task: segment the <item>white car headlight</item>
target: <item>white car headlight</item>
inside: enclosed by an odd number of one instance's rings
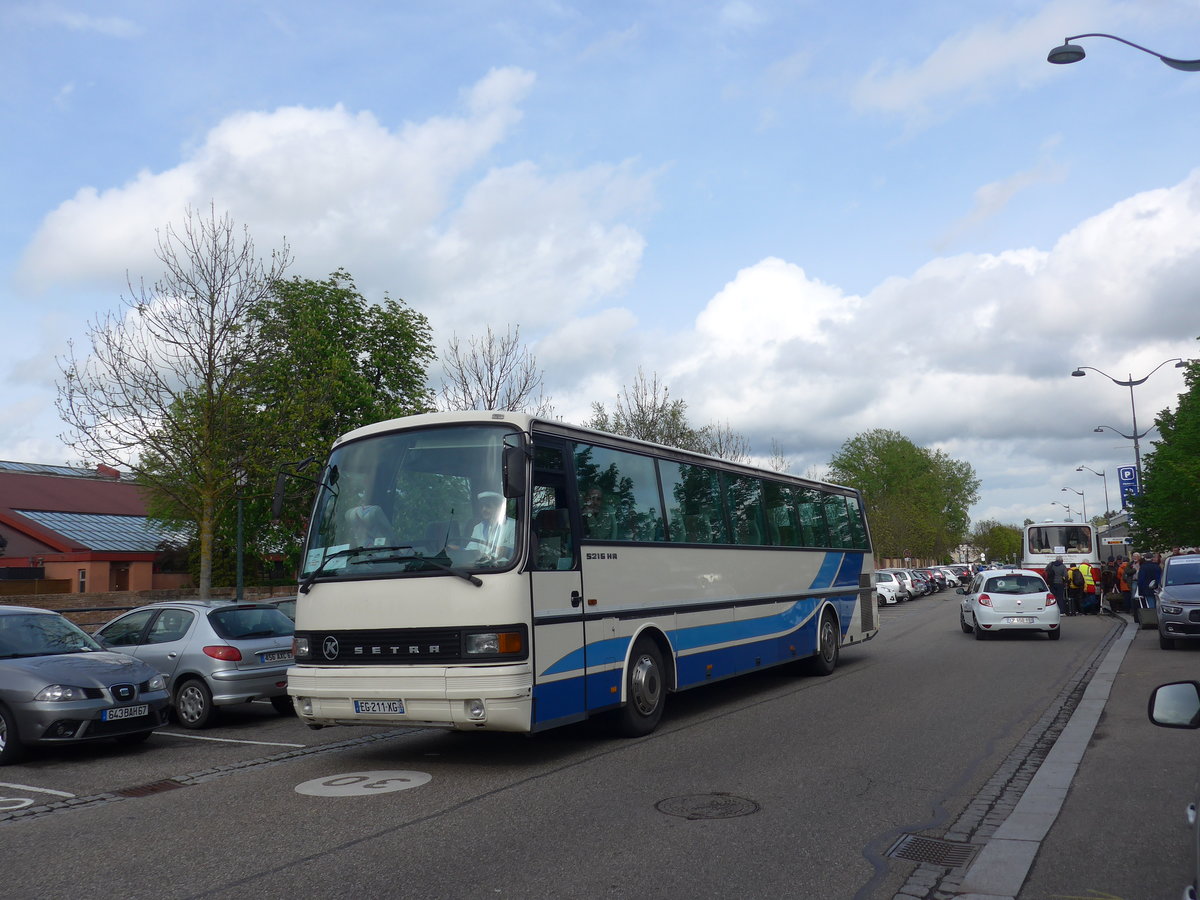
[[[166,685],[165,676],[158,674],[147,680],[147,691],[158,691],[165,690]]]
[[[53,684],[44,688],[35,696],[35,700],[42,702],[68,702],[86,699],[85,689],[81,687],[57,684]]]

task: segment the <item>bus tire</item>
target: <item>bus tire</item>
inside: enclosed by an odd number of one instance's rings
[[[643,637],[635,644],[625,676],[626,702],[619,712],[618,729],[623,736],[636,737],[648,734],[656,728],[661,718],[665,703],[666,688],[662,655],[658,645],[652,640]]]
[[[840,648],[840,637],[835,616],[827,610],[821,616],[818,632],[817,653],[806,661],[806,669],[810,674],[824,676],[831,674],[835,669],[839,658]]]

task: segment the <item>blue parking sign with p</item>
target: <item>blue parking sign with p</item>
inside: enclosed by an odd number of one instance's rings
[[[1139,489],[1136,466],[1122,466],[1118,468],[1118,475],[1120,490],[1122,501],[1122,507],[1127,506],[1128,501],[1128,497],[1139,494]]]

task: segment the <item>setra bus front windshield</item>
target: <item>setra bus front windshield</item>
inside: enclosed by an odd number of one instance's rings
[[[332,452],[322,477],[301,570],[301,581],[390,577],[413,574],[450,574],[468,577],[467,573],[508,569],[518,557],[517,500],[503,497],[503,454],[506,438],[511,446],[517,433],[507,426],[453,425],[377,434],[341,445]]]

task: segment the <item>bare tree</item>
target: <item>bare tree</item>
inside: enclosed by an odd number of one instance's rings
[[[552,415],[551,400],[542,393],[543,376],[532,353],[520,343],[519,326],[509,328],[504,335],[497,335],[489,325],[484,337],[471,336],[465,349],[456,335],[450,341],[445,362],[446,373],[441,392],[441,407],[445,410],[497,410],[528,411],[540,415]]]
[[[626,386],[618,396],[611,414],[601,402],[592,403],[593,417],[586,422],[586,426],[647,441],[688,449],[698,449],[696,432],[687,422],[685,400],[671,400],[668,385],[660,382],[656,372],[648,380],[640,366],[632,387]]]
[[[59,364],[63,379],[58,385],[57,409],[69,429],[61,438],[85,459],[131,470],[171,516],[195,523],[200,550],[199,594],[207,598],[211,589],[214,524],[221,509],[235,491],[238,454],[250,438],[254,420],[246,404],[246,367],[253,360],[256,336],[247,312],[267,296],[290,262],[288,247],[272,253],[269,267],[257,258],[248,229],[237,230],[227,214],[218,219],[212,206],[206,214],[189,208],[181,231],[167,225],[158,235],[156,254],[165,270],[151,288],[129,281],[130,296],[121,298],[121,309],[98,316],[88,327],[91,355],[77,357],[73,342]]]
[[[703,427],[696,433],[698,445],[702,452],[733,462],[749,463],[750,459],[750,445],[745,436],[732,430],[726,421],[725,423],[714,423]]]
[[[782,473],[790,472],[791,464],[783,452],[782,446],[776,438],[772,438],[771,443],[771,454],[767,465],[773,470]]]

